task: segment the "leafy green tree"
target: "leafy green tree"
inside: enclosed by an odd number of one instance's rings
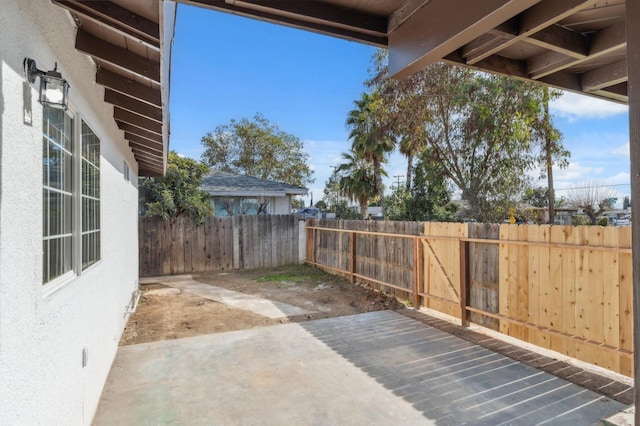
[[[409,191],[405,188],[400,188],[390,200],[402,202],[400,206],[394,206],[390,209],[394,214],[390,216],[391,220],[426,221],[454,221],[458,206],[451,201],[451,190],[442,166],[439,162],[435,161],[430,149],[425,149],[419,154],[414,168],[413,181]]]
[[[164,221],[176,217],[184,216],[189,217],[194,226],[202,224],[213,212],[208,193],[200,189],[204,175],[208,172],[208,167],[204,164],[195,160],[178,155],[175,151],[170,151],[168,158],[167,171],[165,177],[151,178],[146,178],[141,181],[140,200],[145,216],[160,216]]]
[[[347,201],[343,200],[339,200],[335,206],[336,217],[345,220],[349,220],[362,219],[361,213],[356,209],[348,205]]]
[[[375,187],[383,215],[386,216],[386,205],[384,197],[384,185],[382,179],[383,174],[382,164],[386,162],[389,154],[394,148],[394,140],[384,121],[384,103],[377,92],[362,94],[359,100],[354,101],[355,108],[348,113],[346,123],[350,132],[349,136],[352,141],[352,151],[360,158],[372,164],[375,181]]]
[[[387,111],[386,122],[394,124],[393,130],[401,138],[409,139],[418,151],[423,146],[430,147],[436,160],[442,164],[446,176],[458,187],[467,206],[465,216],[481,221],[495,221],[503,218],[509,207],[513,206],[529,183],[528,172],[540,164],[540,137],[551,136],[549,120],[545,121],[544,102],[549,96],[540,85],[477,72],[469,69],[436,63],[402,82],[394,82],[388,78],[385,64],[377,66],[369,84],[380,93]]]
[[[549,111],[549,101],[560,96],[561,92],[545,86],[542,89],[542,110],[538,117],[534,122],[533,126],[534,130],[534,139],[538,140],[540,148],[540,154],[537,161],[542,165],[541,179],[547,177],[548,188],[546,205],[549,210],[549,222],[554,224],[555,218],[555,193],[553,183],[553,168],[554,164],[562,168],[568,168],[570,153],[562,144],[562,135],[553,125]]]
[[[298,137],[283,131],[276,125],[271,123],[262,115],[258,113],[251,120],[244,118],[238,120],[232,119],[230,123],[218,126],[213,133],[208,133],[201,139],[205,149],[201,160],[208,165],[219,170],[280,182],[303,187],[313,182],[311,170],[307,162],[309,157],[305,151],[302,143]]]
[[[537,187],[535,188],[529,188],[525,190],[524,195],[522,199],[523,202],[533,207],[548,207],[548,200],[549,192],[548,188],[543,188]]]
[[[360,212],[363,219],[367,217],[367,208],[370,200],[377,194],[376,183],[377,179],[374,170],[373,165],[360,156],[352,150],[350,153],[343,153],[342,156],[345,162],[339,165],[337,171],[340,177],[339,182],[341,194],[352,201],[356,201],[360,208]],[[386,174],[382,169],[381,173]]]
[[[315,203],[315,207],[322,210],[326,210],[327,209],[327,205],[325,201],[323,200],[319,200],[319,201]]]
[[[630,208],[631,204],[630,205],[630,200],[629,196],[625,196],[623,200],[623,209],[626,210]]]
[[[340,187],[340,177],[337,173],[337,169],[336,168],[329,178],[325,183],[325,187],[323,191],[324,196],[323,199],[332,211],[337,213],[336,208],[337,205],[340,200],[340,196],[341,192]]]

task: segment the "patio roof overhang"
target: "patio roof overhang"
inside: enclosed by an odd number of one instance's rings
[[[121,0],[103,1],[51,0],[57,5],[68,10],[77,25],[75,48],[92,58],[96,65],[96,82],[104,87],[104,101],[113,105],[113,117],[138,162],[138,176],[163,176],[166,169],[169,135],[169,71],[171,48],[174,28],[176,4],[172,1],[162,0]]]
[[[583,93],[620,102],[628,102],[625,24],[625,1],[621,0],[389,0],[382,1],[354,0],[299,1],[181,0],[185,3],[309,30],[387,48],[390,53],[390,70],[395,77],[403,78],[420,70],[430,63],[441,60],[454,64],[472,67],[480,70],[532,80],[569,91]]]

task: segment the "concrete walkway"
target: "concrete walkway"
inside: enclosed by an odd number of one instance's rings
[[[200,297],[219,302],[234,308],[250,311],[259,315],[274,319],[286,318],[287,317],[307,314],[312,312],[296,306],[281,302],[273,301],[259,297],[250,295],[203,283],[194,280],[191,275],[176,275],[172,276],[148,277],[140,280],[141,284],[158,283],[190,293]]]
[[[579,425],[598,424],[599,420],[622,410],[627,406],[391,311],[371,313],[122,347],[119,351],[106,385],[95,421],[96,425],[359,425],[532,425],[536,424]]]

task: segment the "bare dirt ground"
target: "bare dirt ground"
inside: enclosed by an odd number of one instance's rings
[[[339,316],[389,309],[395,310],[404,308],[403,304],[395,298],[365,287],[352,284],[345,279],[327,274],[317,269],[304,265],[277,268],[228,272],[216,272],[192,276],[197,281],[239,292],[289,304],[306,309],[312,313],[281,319],[272,319],[248,311],[235,308],[156,283],[141,286],[142,295],[136,313],[131,316],[120,343],[126,345],[257,327],[284,323]]]

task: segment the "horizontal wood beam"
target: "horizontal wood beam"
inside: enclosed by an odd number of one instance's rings
[[[595,69],[582,74],[582,89],[586,92],[590,92],[603,89],[627,81],[628,77],[627,68],[627,62],[626,59]]]
[[[405,78],[456,50],[518,14],[539,2],[541,0],[459,0],[453,8],[450,0],[432,0],[419,9],[399,27],[389,34],[389,73],[395,78]]]
[[[143,177],[162,177],[164,174],[160,171],[156,169],[148,169],[144,167],[139,167],[138,174],[138,176]]]
[[[388,20],[388,28],[387,32],[389,33],[395,30],[407,20],[411,18],[419,9],[427,4],[431,0],[406,0],[402,6],[394,12],[391,15]]]
[[[103,61],[115,67],[132,73],[148,81],[160,84],[160,64],[152,60],[140,56],[129,50],[116,46],[94,36],[82,30],[78,30],[75,45],[76,49],[91,56],[98,61]]]
[[[158,151],[155,151],[145,146],[132,141],[129,141],[129,145],[132,149],[136,149],[140,151],[147,151],[154,154],[159,155],[157,154],[162,155],[162,153]]]
[[[143,162],[149,165],[155,165],[161,167],[165,164],[163,158],[161,154],[156,154],[144,148],[141,149],[132,147],[132,152],[138,156],[140,162]]]
[[[163,140],[162,135],[152,132],[126,122],[117,121],[118,128],[123,131],[131,133],[146,139],[157,143],[163,144]]]
[[[127,140],[131,143],[135,143],[141,147],[147,148],[153,151],[157,151],[158,153],[162,154],[164,149],[163,145],[159,143],[151,141],[147,139],[131,133],[129,132],[125,132],[124,136],[126,140]]]
[[[54,3],[68,10],[72,13],[128,38],[132,39],[141,44],[156,51],[160,51],[159,30],[159,25],[116,4],[108,1],[95,1],[59,0],[53,0]]]
[[[155,121],[162,123],[163,119],[163,114],[161,109],[118,92],[112,90],[106,87],[104,97],[104,101],[112,104],[128,111],[138,114]]]
[[[292,1],[288,0],[254,0],[250,1],[232,0],[226,0],[226,3],[239,7],[268,13],[283,14],[284,16],[326,24],[356,31],[363,31],[369,33],[383,35],[387,35],[387,18],[383,16],[377,16],[360,12],[353,10],[335,6],[329,3],[315,1],[303,0]]]
[[[242,7],[220,0],[181,0],[181,3],[198,6],[242,16],[266,21],[324,34],[331,35],[372,45],[379,47],[386,47],[388,43],[387,36],[383,33],[375,33],[369,30],[358,30],[354,27],[347,27],[343,25],[331,25],[320,21],[306,20],[300,15],[286,16],[283,14],[279,14],[274,10],[270,11],[258,10],[254,8]],[[291,1],[292,4],[298,1]]]
[[[117,121],[121,121],[157,134],[162,136],[162,124],[144,117],[140,115],[130,112],[121,108],[114,106],[114,119]]]
[[[497,53],[501,50],[534,35],[536,33],[556,23],[582,9],[592,6],[598,0],[543,0],[520,15],[518,19],[519,23],[519,29],[517,35],[507,40],[501,45],[490,48],[471,56],[467,56],[467,63],[471,65],[479,61]]]
[[[156,171],[160,173],[164,172],[164,164],[153,160],[148,160],[145,153],[141,153],[132,148],[131,150],[133,153],[139,166],[140,167],[149,170]]]
[[[590,36],[590,46],[588,54],[585,58],[580,59],[570,58],[564,54],[556,52],[551,52],[532,59],[528,62],[528,71],[532,79],[539,79],[547,75],[561,71],[565,69],[597,58],[611,53],[626,51],[626,43],[624,22],[620,22],[605,28],[595,33]]]
[[[510,59],[500,56],[495,55],[485,59],[477,63],[472,66],[466,65],[464,58],[459,53],[455,52],[442,59],[447,63],[459,66],[464,66],[481,71],[488,72],[501,75],[514,77],[522,79],[528,79],[526,71],[526,63],[523,61]]]
[[[578,59],[585,59],[588,55],[588,38],[576,32],[554,24],[535,33],[523,40],[529,44],[534,45],[572,57]]]
[[[159,107],[162,106],[161,91],[129,79],[104,69],[100,68],[96,73],[96,82],[108,88],[118,92]]]

